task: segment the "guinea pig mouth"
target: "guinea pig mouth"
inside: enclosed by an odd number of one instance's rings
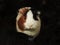
[[[30,31],[34,31],[36,29],[26,29],[28,28],[24,29],[25,30]]]

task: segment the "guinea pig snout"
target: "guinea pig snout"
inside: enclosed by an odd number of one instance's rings
[[[33,21],[29,23],[25,22],[27,23],[24,23],[25,30],[26,29],[35,29],[38,24],[38,22],[33,22]]]
[[[32,29],[33,28],[33,24],[28,24],[24,23],[25,29]]]

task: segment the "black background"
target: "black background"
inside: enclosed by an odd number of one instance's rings
[[[59,4],[60,2],[57,0],[0,0],[0,45],[33,45],[33,43],[28,41],[27,39],[23,38],[25,36],[21,36],[21,34],[16,32],[15,21],[16,21],[15,18],[16,18],[18,9],[22,7],[28,6],[33,7],[41,11],[41,13],[40,17],[42,22],[40,34],[34,41],[35,41],[35,45],[60,45],[60,35],[59,37],[60,33],[60,28],[59,30],[60,24],[60,19],[59,21],[60,17],[57,13],[57,11],[58,11],[60,7]]]

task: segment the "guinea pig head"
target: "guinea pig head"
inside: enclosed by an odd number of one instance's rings
[[[16,24],[18,32],[20,32],[24,33],[28,35],[33,35],[31,36],[38,34],[38,33],[40,30],[41,23],[39,15],[40,15],[40,11],[37,11],[35,10],[30,9],[26,11],[23,15],[20,13],[18,14],[16,20],[17,18],[16,23]]]

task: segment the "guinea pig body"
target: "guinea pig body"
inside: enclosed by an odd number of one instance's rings
[[[16,26],[17,32],[20,32],[25,34],[31,36],[35,37],[39,34],[41,25],[41,21],[39,15],[41,14],[37,14],[41,12],[37,11],[31,9],[27,11],[25,15],[22,15],[19,13],[16,18],[17,22],[16,21]],[[19,25],[18,23],[19,21]]]

